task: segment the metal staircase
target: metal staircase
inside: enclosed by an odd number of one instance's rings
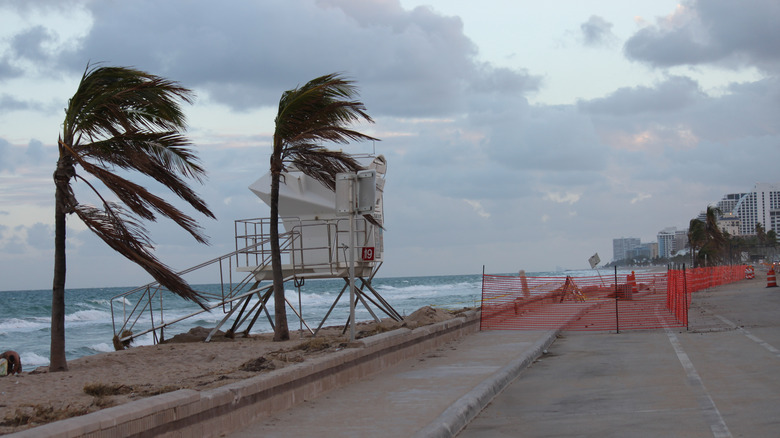
[[[235,220],[236,250],[230,253],[180,272],[181,276],[209,269],[215,270],[219,280],[219,293],[193,288],[212,304],[205,309],[197,308],[190,313],[170,320],[166,319],[167,305],[183,299],[154,282],[115,296],[111,300],[114,348],[122,349],[141,336],[151,333],[155,344],[164,341],[166,330],[175,324],[208,312],[221,312],[223,316],[207,337],[206,342],[232,318],[233,322],[225,334],[231,337],[239,333],[248,336],[260,315],[264,313],[273,328],[274,321],[267,308],[268,302],[273,293],[269,228],[270,218]],[[319,220],[307,220],[287,217],[284,221],[297,223],[288,232],[280,233],[280,244],[283,260],[283,275],[285,284],[291,280],[298,289],[298,308],[285,296],[285,301],[311,335],[316,335],[341,299],[349,285],[345,241],[349,233],[345,219]],[[338,296],[315,330],[302,319],[300,287],[306,279],[343,278],[346,282]],[[356,264],[355,277],[361,282],[356,287],[356,303],[364,306],[376,321],[380,320],[373,308],[398,321],[403,318],[370,284],[381,265],[382,261],[361,261]],[[371,234],[382,232],[376,227],[372,226],[364,219],[359,219],[357,231],[361,236],[361,242],[376,241]],[[233,278],[233,270],[242,275],[238,280]]]

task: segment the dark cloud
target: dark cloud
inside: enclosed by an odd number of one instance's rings
[[[87,36],[69,50],[54,54],[44,51],[44,45],[55,37],[50,32],[36,27],[14,37],[14,61],[34,61],[38,64],[53,63],[75,74],[81,73],[88,62],[135,66],[176,80],[189,87],[205,90],[210,98],[236,109],[244,109],[275,105],[282,91],[292,88],[322,74],[342,72],[358,81],[366,104],[373,113],[409,116],[443,114],[463,111],[465,90],[521,95],[538,87],[538,79],[523,71],[496,68],[476,61],[477,47],[463,32],[463,23],[459,18],[444,16],[422,7],[410,11],[403,9],[398,1],[371,2],[337,1],[270,2],[238,1],[218,6],[212,2],[175,0],[161,2],[145,0],[138,2],[85,2],[93,17],[93,25]]]
[[[26,147],[12,144],[0,136],[0,171],[15,171],[18,169],[31,166],[45,165],[56,161],[56,148],[52,147],[46,147],[43,143],[38,140],[32,139]]]
[[[6,140],[0,137],[0,171],[4,171],[13,170],[12,161],[9,156],[11,149],[11,144]]]
[[[36,223],[26,228],[27,241],[26,239],[26,244],[36,249],[49,250],[53,249],[54,243],[54,226],[41,223]]]
[[[27,159],[27,161],[33,164],[40,164],[44,162],[53,162],[54,155],[50,153],[55,149],[47,150],[41,141],[33,139],[29,142],[27,147],[25,151],[25,155]]]
[[[33,26],[14,36],[11,41],[11,49],[13,56],[17,59],[37,63],[48,61],[50,57],[48,52],[44,46],[56,40],[56,35],[51,31],[41,26]]]
[[[21,76],[24,72],[23,70],[11,64],[9,59],[6,57],[0,56],[0,80],[9,79]]]
[[[16,98],[10,95],[6,94],[2,94],[0,97],[0,109],[7,111],[30,110],[39,110],[43,107],[38,103],[30,101],[23,101]]]
[[[737,2],[729,0],[691,0],[684,3],[671,15],[661,20],[655,25],[641,29],[627,41],[624,47],[625,54],[631,59],[647,63],[657,67],[669,67],[679,65],[716,64],[736,68],[748,65],[776,73],[780,71],[780,29],[777,24],[780,20],[780,3],[774,0],[749,0]]]
[[[690,78],[676,76],[670,78],[654,87],[644,87],[646,86],[620,88],[607,97],[578,102],[579,109],[594,114],[607,114],[619,116],[626,116],[650,112],[662,112],[676,110],[693,104],[704,96],[699,87],[698,83]]]
[[[580,29],[583,43],[587,46],[595,46],[608,45],[616,40],[616,38],[612,31],[613,24],[608,22],[603,18],[596,15],[592,16],[585,22],[580,25]]]
[[[572,170],[600,170],[604,164],[599,154],[605,152],[604,146],[599,142],[590,120],[577,112],[573,106],[549,106],[547,107],[533,107],[522,117],[501,116],[504,121],[490,125],[485,147],[494,162],[497,166],[507,166],[517,171],[536,170],[551,173],[559,172],[566,173]]]

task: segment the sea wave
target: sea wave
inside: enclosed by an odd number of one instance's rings
[[[42,317],[21,318],[11,318],[0,321],[0,330],[7,331],[15,331],[36,330],[41,328],[50,326],[50,318]]]
[[[40,366],[48,366],[50,362],[48,357],[42,356],[33,352],[21,352],[20,356],[23,371],[29,371]]]
[[[113,345],[109,345],[108,343],[97,343],[99,344],[94,344],[87,347],[97,352],[110,352],[115,351]]]
[[[108,312],[100,310],[81,310],[65,316],[65,322],[92,322],[94,321],[101,322],[111,321],[111,314]]]

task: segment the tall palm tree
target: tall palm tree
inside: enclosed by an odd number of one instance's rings
[[[717,219],[721,214],[721,210],[715,206],[708,206],[706,212],[705,228],[707,237],[708,261],[714,264],[720,263],[723,259],[723,255],[726,245],[726,238],[720,229],[717,223]]]
[[[157,214],[170,218],[200,242],[207,242],[195,220],[145,188],[116,174],[114,170],[133,171],[154,179],[204,215],[215,218],[206,204],[187,184],[183,178],[192,178],[201,183],[205,173],[183,132],[186,122],[179,101],[191,103],[191,91],[163,78],[130,68],[87,65],[76,92],[68,102],[62,132],[58,141],[59,157],[54,175],[55,189],[55,253],[52,306],[50,371],[68,370],[65,356],[64,297],[66,274],[66,215],[74,213],[109,246],[144,269],[163,286],[186,299],[192,300],[203,307],[202,298],[181,278],[152,254],[153,247],[141,220],[155,221]],[[102,207],[78,203],[70,181],[81,181],[100,198]],[[110,202],[99,193],[94,182],[99,182],[115,196],[119,202]]]
[[[271,185],[271,213],[270,232],[275,313],[274,341],[289,340],[284,294],[284,285],[278,227],[279,213],[279,188],[282,175],[290,165],[335,191],[335,177],[337,173],[359,170],[360,166],[351,156],[340,151],[329,150],[320,145],[324,142],[346,144],[351,141],[374,140],[378,139],[348,128],[354,123],[363,121],[373,123],[373,119],[367,114],[363,103],[354,99],[359,95],[353,81],[345,79],[340,74],[334,73],[315,78],[302,86],[283,92],[280,100],[273,139],[273,151],[270,159]]]
[[[691,252],[691,256],[694,267],[698,267],[698,255],[707,242],[706,229],[705,222],[698,219],[691,219],[689,223],[688,234],[688,241]]]

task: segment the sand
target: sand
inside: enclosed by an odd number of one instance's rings
[[[348,334],[342,335],[343,327],[330,327],[322,329],[317,337],[303,336],[297,331],[291,331],[291,340],[283,342],[272,342],[272,334],[261,334],[231,339],[219,335],[210,343],[201,342],[208,330],[195,328],[187,335],[177,337],[164,344],[134,347],[121,351],[92,355],[69,361],[69,371],[49,373],[46,367],[0,378],[0,433],[6,434],[76,415],[81,415],[142,398],[180,389],[206,390],[264,373],[347,347]],[[454,314],[446,310],[424,307],[410,315],[401,323],[386,319],[379,323],[358,323],[355,337],[361,338],[400,327],[414,328],[452,318]]]

